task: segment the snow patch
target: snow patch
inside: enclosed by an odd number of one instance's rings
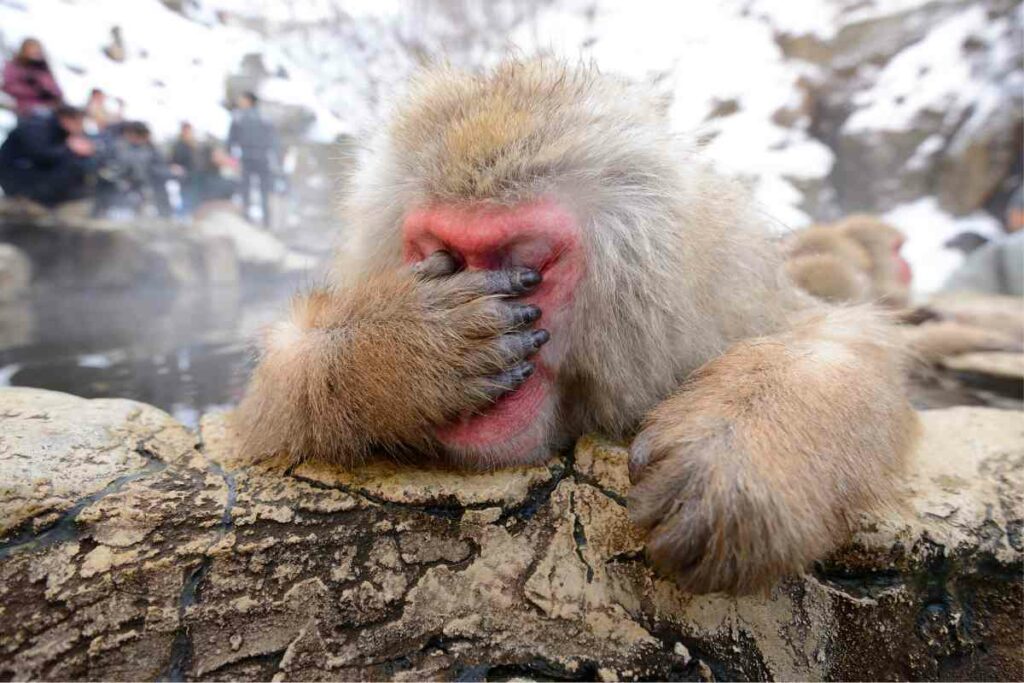
[[[913,288],[916,296],[938,291],[950,275],[963,262],[964,256],[958,251],[943,246],[947,241],[963,232],[973,232],[988,238],[993,238],[1003,234],[998,220],[986,213],[978,212],[962,217],[954,217],[941,209],[934,197],[924,197],[913,202],[900,205],[883,215],[883,219],[902,231],[907,238],[902,253],[913,269]]]

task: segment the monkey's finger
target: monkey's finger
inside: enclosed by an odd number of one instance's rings
[[[483,379],[483,393],[491,400],[495,400],[521,386],[535,372],[535,365],[529,361],[525,361],[506,371]]]
[[[453,255],[448,252],[439,249],[423,260],[413,265],[412,272],[422,279],[433,279],[448,276],[457,272],[461,264]]]
[[[628,469],[629,480],[632,484],[636,484],[640,480],[642,472],[651,461],[653,447],[652,446],[650,436],[648,432],[644,431],[637,435],[634,439],[629,448]]]
[[[515,268],[503,270],[487,270],[469,271],[459,275],[460,285],[481,295],[519,296],[536,288],[542,280],[542,276],[538,271],[528,268]]]
[[[539,320],[542,314],[540,307],[533,304],[517,304],[519,303],[506,304],[502,302],[502,313],[509,328],[518,328],[528,326]]]
[[[510,361],[518,361],[526,358],[534,354],[551,338],[547,330],[536,330],[503,335],[498,338],[498,344],[504,357]]]
[[[669,451],[656,446],[654,436],[650,429],[645,429],[635,437],[629,447],[629,455],[627,463],[630,482],[635,485],[642,481],[655,464],[663,460],[669,455]]]

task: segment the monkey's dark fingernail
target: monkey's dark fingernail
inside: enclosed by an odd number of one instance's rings
[[[542,277],[540,273],[532,269],[524,269],[517,272],[518,274],[518,281],[521,287],[526,289],[532,288],[540,284]]]
[[[533,332],[531,336],[533,343],[535,347],[539,347],[549,341],[550,335],[548,331],[543,329],[541,329]]]
[[[535,365],[531,362],[526,361],[522,364],[513,370],[521,379],[523,381],[531,376],[535,370]]]
[[[521,384],[534,373],[535,367],[532,362],[526,361],[503,373],[502,377],[506,378],[507,384],[511,389],[517,387]]]
[[[496,398],[502,394],[516,389],[528,379],[535,372],[535,367],[533,363],[526,361],[498,375],[491,377],[490,380],[493,384],[490,389]]]

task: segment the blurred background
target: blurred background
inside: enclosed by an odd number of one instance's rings
[[[51,388],[88,396],[124,396],[156,404],[192,426],[204,410],[237,402],[249,367],[249,340],[258,328],[281,313],[291,291],[319,277],[344,227],[333,208],[356,149],[420,64],[442,58],[472,69],[494,63],[504,55],[551,52],[650,82],[669,99],[672,126],[695,135],[721,170],[745,179],[780,233],[866,211],[903,231],[916,300],[940,290],[969,254],[984,244],[1001,244],[1020,224],[1024,9],[1010,0],[747,0],[660,2],[649,0],[279,0],[0,0],[0,48],[5,66],[0,108],[0,307],[0,384]]]

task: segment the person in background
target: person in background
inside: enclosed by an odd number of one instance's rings
[[[230,128],[227,143],[228,149],[239,158],[241,166],[241,190],[245,214],[249,218],[251,197],[251,184],[255,178],[259,189],[262,211],[262,221],[265,228],[270,226],[270,204],[269,195],[272,189],[273,177],[278,167],[278,149],[276,132],[270,122],[265,119],[259,109],[258,99],[253,92],[245,92],[238,100],[238,106]]]
[[[110,209],[116,206],[123,206],[138,212],[150,195],[159,215],[166,218],[171,216],[171,208],[166,183],[170,176],[168,167],[162,156],[153,144],[148,126],[144,122],[125,122],[120,136],[114,145],[112,157],[99,172],[96,197],[93,212],[94,217],[104,217]]]
[[[34,38],[28,38],[23,41],[17,54],[4,65],[2,90],[15,100],[16,114],[20,117],[29,116],[36,113],[49,112],[57,108],[63,102],[63,94],[50,69],[41,42]]]
[[[103,90],[94,87],[90,92],[88,100],[85,107],[87,122],[95,135],[101,135],[113,125],[120,122],[120,116],[108,108],[106,95]]]
[[[202,149],[197,139],[192,125],[188,121],[182,122],[177,140],[172,144],[170,174],[179,181],[181,188],[181,215],[191,215],[200,200],[200,189],[202,157]]]
[[[1024,295],[1024,185],[1014,191],[1005,211],[1004,228],[1008,234],[988,242],[970,253],[962,265],[950,276],[943,289],[947,291],[969,291],[993,294],[1020,296]]]
[[[95,154],[95,145],[84,134],[84,111],[62,104],[51,114],[38,114],[21,118],[0,148],[0,186],[7,196],[27,198],[48,207],[87,196],[87,177],[92,167],[91,159]]]
[[[198,184],[200,188],[199,202],[216,202],[231,199],[238,190],[239,162],[226,151],[214,139],[209,139],[202,147]]]

